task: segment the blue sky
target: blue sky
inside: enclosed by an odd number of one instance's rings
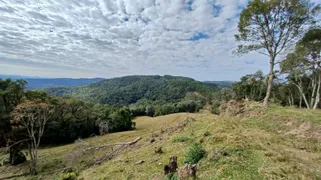
[[[0,74],[8,74],[47,77],[102,77],[107,78],[138,74],[165,74],[186,76],[201,80],[238,80],[242,75],[261,70],[267,73],[268,58],[255,53],[240,57],[233,56],[232,52],[236,47],[234,36],[237,32],[238,17],[242,9],[247,4],[247,0],[69,0],[11,0],[0,0]]]

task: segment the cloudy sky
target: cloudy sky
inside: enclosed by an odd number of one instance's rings
[[[48,77],[103,77],[108,78],[127,75],[140,74],[165,74],[186,76],[201,80],[237,80],[246,73],[252,73],[259,69],[267,73],[268,58],[254,53],[239,57],[235,57],[231,54],[236,45],[233,35],[237,33],[237,26],[239,14],[247,4],[247,0],[0,0],[0,74],[6,74]]]

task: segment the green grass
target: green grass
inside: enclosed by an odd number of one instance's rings
[[[174,143],[180,142],[184,142],[189,140],[189,138],[182,136],[177,136],[173,138],[172,141]]]
[[[185,113],[173,114],[154,118],[148,117],[140,117],[136,119],[137,130],[110,134],[83,140],[88,143],[72,144],[63,146],[41,149],[39,153],[39,175],[23,177],[17,179],[60,179],[62,170],[66,167],[72,167],[80,179],[152,179],[156,176],[163,177],[163,166],[167,164],[171,155],[176,155],[178,159],[178,166],[183,167],[185,156],[189,151],[192,144],[201,142],[200,146],[207,152],[226,152],[226,155],[221,155],[212,160],[205,156],[198,161],[198,179],[255,179],[321,179],[321,111],[315,111],[274,106],[262,113],[260,108],[254,109],[250,117],[222,117],[206,113],[199,113],[195,114]],[[73,155],[87,146],[96,146],[108,143],[131,141],[138,137],[143,139],[130,149],[110,160],[106,161],[99,165],[91,166],[94,160],[103,156],[111,150],[109,148],[97,150],[79,157]],[[29,171],[27,163],[14,167],[0,167],[0,178]],[[167,127],[175,127],[185,121],[189,116],[196,121],[189,121],[185,127],[162,133]],[[155,147],[162,147],[164,153],[158,154],[154,153]],[[148,142],[155,134],[159,134],[154,143]],[[145,160],[142,164],[134,165],[141,160]],[[205,132],[211,132],[210,136],[205,136]],[[0,159],[6,156],[1,154]]]

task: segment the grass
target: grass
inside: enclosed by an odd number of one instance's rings
[[[189,138],[182,136],[175,136],[172,140],[173,143],[182,142],[188,141],[189,139]]]
[[[321,179],[321,111],[303,110],[275,106],[267,110],[263,115],[255,116],[255,111],[251,112],[254,116],[246,117],[222,117],[206,113],[180,113],[157,117],[140,117],[136,119],[137,129],[132,131],[117,133],[86,139],[84,144],[77,143],[61,146],[41,149],[39,153],[39,172],[38,176],[21,177],[17,179],[60,179],[61,171],[66,167],[72,167],[81,178],[85,179],[152,179],[156,176],[163,177],[163,166],[167,164],[171,155],[176,155],[178,159],[178,166],[182,167],[184,163],[184,156],[189,150],[191,144],[202,142],[201,146],[207,152],[215,151],[226,152],[227,156],[220,156],[213,161],[205,156],[198,163],[197,179],[301,179]],[[90,165],[93,161],[107,153],[111,149],[103,149],[75,158],[73,154],[84,147],[89,146],[96,146],[108,143],[131,141],[138,137],[142,137],[142,140],[129,150],[112,159],[95,166]],[[28,171],[28,164],[23,164],[15,167],[5,166],[0,167],[0,178],[15,174],[23,173]],[[183,128],[161,133],[161,131],[186,121],[187,116],[196,120],[190,122]],[[155,147],[162,147],[163,154],[154,154]],[[148,142],[154,134],[159,134],[154,143]],[[134,165],[141,160],[145,160],[143,164]],[[1,159],[8,155],[0,155]],[[204,135],[209,131],[211,135]]]

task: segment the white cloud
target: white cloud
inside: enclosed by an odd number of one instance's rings
[[[237,79],[245,73],[251,73],[259,69],[266,70],[267,60],[255,54],[240,58],[233,57],[231,53],[235,46],[234,35],[237,31],[238,15],[241,11],[240,7],[245,6],[247,1],[241,0],[108,0],[11,0],[0,0],[0,72],[9,72],[16,74],[55,76],[86,77],[90,76],[111,77],[133,74],[170,74],[187,76],[202,80]],[[201,33],[207,36],[207,38],[191,41],[191,38]],[[36,71],[29,70],[38,63],[44,69],[41,73],[41,68]],[[253,66],[244,63],[249,60],[256,62]],[[8,71],[7,68],[13,68]]]

